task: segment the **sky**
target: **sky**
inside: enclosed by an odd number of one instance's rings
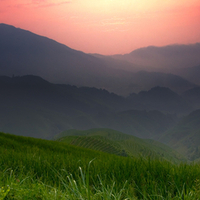
[[[151,45],[158,46],[162,46],[172,44],[187,44],[200,42],[200,1],[198,0],[145,0],[0,0],[0,23],[10,24],[16,27],[28,30],[37,34],[42,35],[55,40],[68,46],[73,49],[80,50],[86,53],[97,53],[106,55],[117,54],[122,54],[129,53],[135,49]]]

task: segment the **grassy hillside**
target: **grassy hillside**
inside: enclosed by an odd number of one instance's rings
[[[58,142],[12,135],[8,134],[0,133],[0,186],[0,199],[13,199],[22,200],[27,199],[32,200],[38,199],[75,200],[79,199],[86,200],[98,200],[102,199],[107,200],[117,199],[120,200],[128,199],[133,200],[137,199],[152,200],[193,199],[197,199],[200,194],[200,169],[198,164],[189,165],[185,164],[176,165],[166,161],[137,158],[124,157],[108,154],[98,151],[89,150],[84,148],[72,146],[65,143]]]
[[[166,132],[164,136],[160,138],[160,142],[161,141],[169,145],[176,150],[187,157],[190,161],[191,160],[199,159],[200,157],[200,110],[196,110],[187,116],[181,121],[172,129]]]
[[[143,157],[147,157],[171,160],[172,161],[177,161],[185,158],[167,146],[158,142],[151,140],[147,140],[141,139],[131,135],[128,135],[118,131],[110,129],[91,129],[89,130],[68,130],[61,133],[56,136],[55,139],[62,142],[73,145],[101,151],[113,154],[125,156],[131,156],[136,157],[140,156]]]

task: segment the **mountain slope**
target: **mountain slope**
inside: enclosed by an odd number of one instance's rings
[[[160,141],[170,146],[176,150],[183,155],[187,156],[188,159],[191,160],[199,159],[200,157],[200,110],[196,110],[187,116],[182,120],[173,128],[167,131],[164,136],[160,138]]]
[[[71,130],[65,131],[57,135],[55,138],[58,141],[66,143],[91,149],[98,150],[109,153],[114,154],[125,156],[131,156],[136,157],[140,156],[144,157],[159,158],[177,161],[184,158],[168,147],[158,142],[154,142],[153,140],[143,140],[133,136],[125,134],[121,132],[110,129],[91,129],[83,131],[77,130]]]
[[[200,74],[200,61],[199,64],[195,66],[185,68],[179,71],[177,70],[176,74],[182,77],[183,77],[188,80],[193,82],[194,83],[198,85],[200,85],[200,78],[199,80]]]
[[[197,87],[197,85],[179,76],[171,74],[157,72],[153,72],[142,71],[135,73],[132,76],[132,81],[130,81],[129,86],[134,92],[139,92],[145,90],[149,90],[154,87],[158,86],[163,87],[167,87],[174,91],[174,92],[181,93],[189,89],[192,89],[193,87]]]
[[[65,131],[59,134],[55,138],[56,140],[70,144],[87,148],[97,150],[103,151],[108,153],[126,156],[132,156],[136,157],[139,156],[146,157],[159,158],[177,161],[184,158],[168,147],[160,144],[151,140],[143,140],[133,136],[129,135],[110,129],[91,129],[83,131],[79,130],[71,130]]]
[[[100,113],[94,116],[94,120],[99,124],[98,128],[108,128],[120,131],[125,133],[128,134],[136,136],[140,138],[151,138],[151,139],[159,137],[161,135],[167,130],[175,124],[177,120],[177,117],[173,115],[166,115],[158,111],[131,110],[127,110],[129,111],[125,111],[112,113],[103,114],[105,113]]]
[[[194,88],[193,88],[184,92],[182,95],[184,99],[185,99],[191,104],[192,104],[195,109],[200,109],[200,87],[196,87]]]
[[[111,57],[113,57],[121,60],[125,60],[138,65],[143,66],[144,66],[144,69],[152,71],[153,70],[165,72],[171,72],[171,73],[176,69],[182,69],[184,68],[196,66],[200,64],[200,42],[195,44],[184,45],[178,44],[165,46],[161,47],[151,46],[138,49],[135,50],[128,54],[122,55],[115,55]]]
[[[92,87],[105,88],[111,91],[115,91],[120,84],[124,86],[121,80],[122,76],[129,77],[129,73],[122,71],[124,70],[114,69],[116,62],[109,61],[108,63],[101,59],[88,54],[82,53],[84,52],[74,50],[66,46],[48,38],[34,34],[28,31],[4,24],[0,24],[0,60],[1,64],[0,69],[0,74],[5,75],[12,76],[13,74],[18,76],[31,74],[40,76],[49,81],[56,83],[65,83],[80,86],[88,86]],[[122,64],[126,66],[126,63]]]
[[[0,91],[1,95],[0,102],[0,107],[1,111],[0,116],[0,130],[6,132],[35,137],[48,138],[61,131],[71,128],[76,127],[77,123],[79,128],[84,128],[88,126],[94,126],[95,122],[93,122],[91,116],[99,112],[111,112],[122,109],[123,110],[126,106],[124,102],[124,98],[108,92],[107,91],[93,88],[78,88],[74,86],[66,85],[59,85],[50,83],[39,77],[28,75],[30,76],[14,77],[11,78],[7,77],[0,77]]]
[[[177,94],[168,88],[164,87],[155,87],[147,91],[142,91],[136,95],[137,94],[133,94],[128,97],[128,100],[131,102],[137,103],[144,106],[146,110],[158,110],[167,113],[171,113],[188,114],[191,110],[192,112],[193,108],[192,105],[188,102],[181,96]]]

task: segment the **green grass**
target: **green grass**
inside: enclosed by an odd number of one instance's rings
[[[147,158],[139,158],[123,157],[69,145],[61,142],[38,139],[16,136],[8,134],[0,133],[0,199],[15,199],[19,200],[30,199],[76,199],[89,200],[116,199],[120,200],[128,199],[132,200],[141,199],[149,200],[194,199],[198,200],[200,193],[200,168],[199,164],[174,164],[170,162]]]
[[[177,162],[185,158],[167,146],[161,143],[151,140],[147,140],[143,139],[114,130],[110,129],[100,128],[99,129],[79,130],[74,130],[76,129],[69,130],[62,132],[55,137],[56,140],[62,142],[73,145],[82,147],[101,151],[109,153],[118,155],[127,156],[137,157],[139,156],[170,160],[171,161]]]

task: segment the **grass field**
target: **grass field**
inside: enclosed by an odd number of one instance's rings
[[[119,156],[73,146],[59,142],[16,136],[8,134],[0,133],[0,199],[58,199],[79,199],[86,200],[119,199],[128,199],[132,200],[139,199],[158,200],[169,199],[185,199],[183,200],[193,199],[197,200],[200,195],[200,165],[195,163],[191,164],[184,163],[178,164],[174,164],[170,162],[153,159],[135,158]]]

